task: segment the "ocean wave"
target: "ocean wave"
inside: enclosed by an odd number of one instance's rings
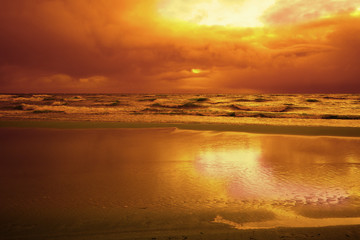
[[[353,125],[360,126],[360,98],[358,94],[283,94],[241,95],[229,94],[109,94],[1,94],[0,99],[0,113],[2,119],[34,119],[38,118],[52,120],[56,120],[57,115],[66,113],[66,119],[73,120],[94,120],[93,116],[102,116],[95,120],[106,121],[133,121],[135,115],[146,116],[146,121],[159,121],[159,116],[170,116],[160,121],[192,122],[204,121],[209,122],[258,123],[258,119],[265,119],[265,124],[274,124],[276,119],[286,119],[286,124],[292,124],[296,119],[315,120],[317,125],[333,125],[346,126]],[[188,116],[185,120],[182,116]]]

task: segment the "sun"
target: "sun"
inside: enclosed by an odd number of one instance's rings
[[[160,15],[166,18],[188,22],[200,25],[213,26],[223,26],[246,27],[260,27],[264,25],[260,20],[260,18],[263,14],[265,10],[275,3],[276,0],[259,0],[255,1],[251,0],[234,1],[228,0],[195,0],[191,1],[175,0],[171,1],[161,0],[158,6],[158,11]]]
[[[198,74],[202,72],[202,70],[200,69],[191,69],[191,72],[195,74]]]

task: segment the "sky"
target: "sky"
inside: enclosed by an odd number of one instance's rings
[[[5,0],[0,2],[0,92],[7,93],[29,92],[34,93],[360,93],[360,0],[30,0]]]

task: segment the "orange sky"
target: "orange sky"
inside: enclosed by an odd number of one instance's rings
[[[360,93],[360,0],[75,0],[10,0],[0,2],[0,92],[105,92],[146,93],[151,92],[252,93],[256,92],[273,93]]]

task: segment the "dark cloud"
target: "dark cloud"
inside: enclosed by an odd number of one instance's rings
[[[5,92],[175,92],[199,91],[208,92],[222,91],[313,92],[330,91],[353,92],[359,90],[358,75],[360,37],[359,18],[348,16],[339,16],[298,25],[263,28],[229,28],[217,26],[202,26],[166,21],[156,15],[157,1],[127,1],[109,0],[105,1],[79,0],[75,1],[65,0],[33,0],[4,1],[0,10],[0,91]],[[203,69],[201,75],[191,72],[192,68]]]

